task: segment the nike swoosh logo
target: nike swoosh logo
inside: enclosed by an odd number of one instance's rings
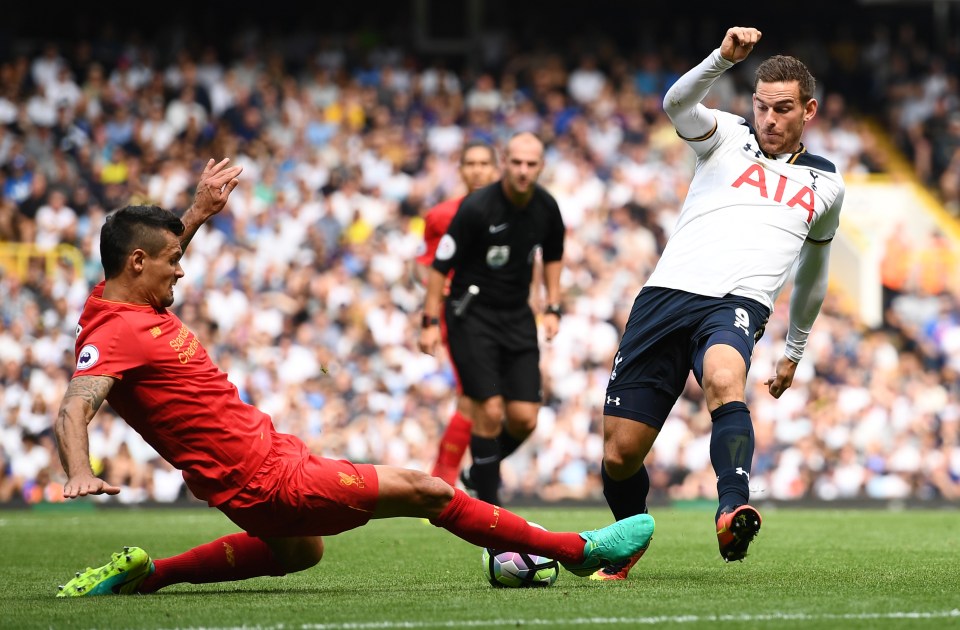
[[[510,225],[507,223],[494,226],[489,226],[489,233],[494,234],[500,232],[506,229]]]
[[[491,456],[476,458],[473,461],[474,464],[481,465],[496,463],[500,460],[500,455]]]

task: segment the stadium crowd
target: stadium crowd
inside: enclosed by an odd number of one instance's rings
[[[910,24],[901,24],[893,34],[888,27],[877,26],[864,53],[873,64],[868,93],[885,104],[885,125],[891,131],[898,145],[911,160],[918,178],[937,192],[947,209],[956,217],[960,217],[960,87],[958,71],[960,40],[954,32],[944,50],[937,50],[928,45]]]
[[[247,399],[272,416],[279,430],[298,434],[323,455],[428,469],[455,394],[449,360],[422,354],[415,347],[422,290],[409,273],[422,231],[421,211],[458,193],[457,152],[471,138],[501,146],[514,131],[536,131],[548,145],[543,183],[558,200],[568,229],[563,285],[566,310],[557,339],[542,346],[545,404],[535,436],[503,465],[505,499],[599,499],[601,402],[614,352],[636,291],[649,274],[671,230],[692,174],[694,156],[661,111],[662,94],[676,77],[677,58],[644,50],[624,54],[603,39],[569,57],[557,49],[491,50],[482,65],[455,70],[396,46],[373,44],[362,50],[328,37],[298,56],[250,36],[241,52],[182,47],[167,58],[156,44],[132,37],[116,47],[88,40],[68,49],[53,42],[0,63],[0,242],[31,245],[38,254],[22,267],[7,265],[0,278],[0,502],[59,501],[63,477],[50,428],[72,370],[76,321],[90,287],[101,279],[98,234],[106,213],[129,203],[151,202],[182,213],[206,158],[230,157],[245,169],[227,210],[194,238],[182,262],[186,275],[177,285],[175,309]],[[948,278],[937,288],[918,281],[927,244],[901,243],[910,262],[889,297],[884,327],[869,329],[836,294],[824,306],[792,389],[775,401],[762,386],[784,348],[786,305],[779,305],[752,360],[750,403],[758,440],[752,485],[758,500],[960,498],[960,302]],[[960,95],[956,78],[960,56],[937,56],[904,26],[895,32],[879,30],[871,44],[811,52],[809,44],[796,51],[822,79],[821,111],[806,135],[808,150],[831,159],[848,179],[886,169],[885,156],[835,76],[842,70],[875,82],[876,93],[890,97],[889,132],[907,147],[921,178],[939,187],[945,203],[960,213]],[[693,381],[664,427],[647,468],[659,499],[694,499],[716,495],[709,455],[710,416]],[[186,497],[181,477],[106,407],[93,422],[90,448],[97,472],[125,491],[102,501],[172,501]],[[750,116],[751,67],[724,76],[711,96],[718,106]],[[890,51],[903,51],[889,69],[875,60]],[[62,243],[78,248],[82,259],[63,256]],[[699,59],[704,50],[672,52]]]

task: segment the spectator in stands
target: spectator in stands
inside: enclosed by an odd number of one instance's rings
[[[49,193],[48,202],[37,210],[36,219],[37,231],[35,241],[38,247],[44,250],[48,250],[62,243],[71,243],[76,242],[77,230],[77,216],[75,210],[66,204],[67,200],[65,193],[59,190],[54,190]]]

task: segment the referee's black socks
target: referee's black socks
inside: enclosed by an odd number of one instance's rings
[[[509,433],[506,421],[503,421],[500,432],[496,439],[498,443],[500,458],[504,459],[514,452],[522,443],[526,437],[518,439]]]
[[[501,455],[497,438],[488,438],[471,434],[470,446],[473,462],[469,474],[471,484],[476,493],[478,499],[499,506],[500,465]]]

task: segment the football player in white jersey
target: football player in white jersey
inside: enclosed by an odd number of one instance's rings
[[[785,352],[767,383],[770,394],[778,398],[791,385],[809,333],[826,294],[830,243],[838,227],[845,184],[831,162],[808,153],[800,140],[805,124],[816,115],[815,81],[804,64],[795,58],[777,55],[766,60],[756,70],[753,128],[741,117],[705,107],[701,102],[718,76],[749,55],[762,36],[756,28],[734,27],[727,31],[719,48],[679,79],[666,93],[663,106],[679,134],[697,154],[696,171],[676,227],[654,272],[637,296],[616,355],[605,398],[603,482],[606,499],[617,520],[645,511],[649,480],[643,461],[683,389],[691,369],[702,387],[713,422],[710,451],[717,481],[719,504],[715,519],[721,557],[727,561],[743,559],[762,522],[759,512],[749,504],[749,480],[754,448],[752,420],[745,402],[746,377],[753,348],[795,263],[797,267],[789,309],[790,323]],[[624,579],[643,551],[626,563],[599,570],[593,579]]]

